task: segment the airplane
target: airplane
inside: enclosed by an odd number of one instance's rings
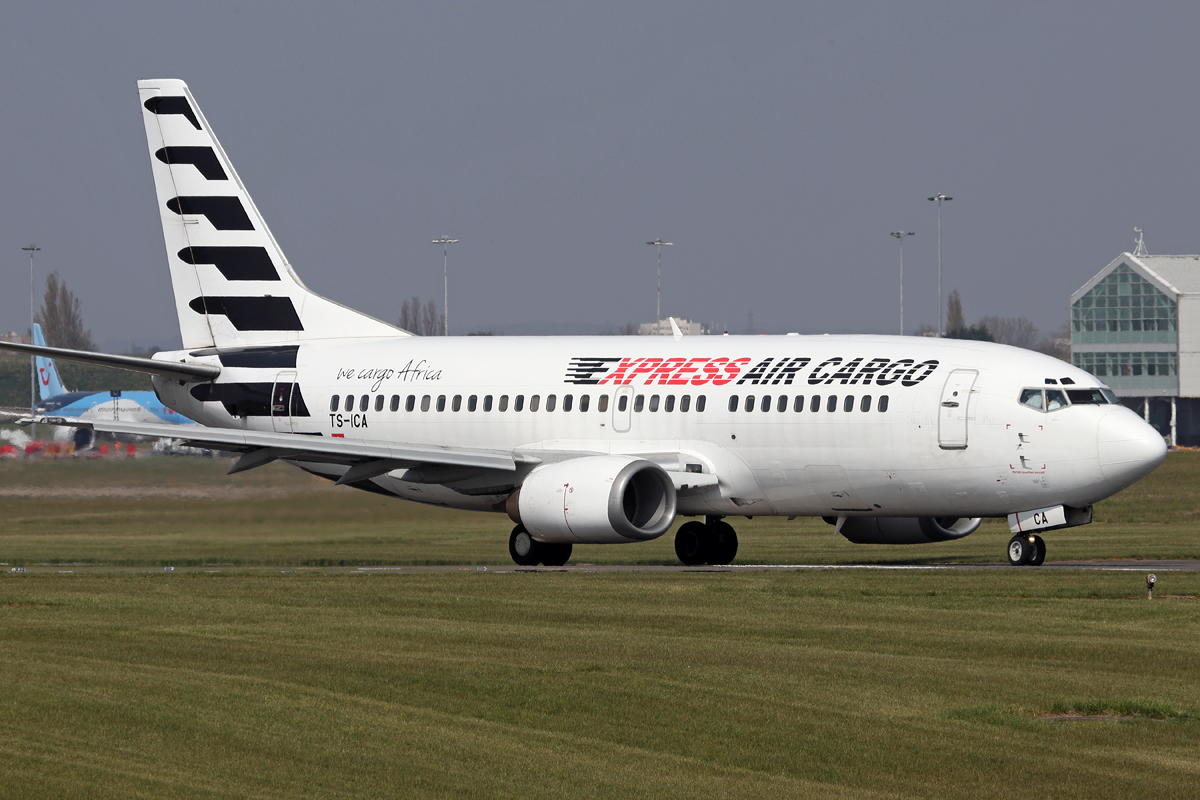
[[[195,422],[163,404],[153,392],[143,391],[69,392],[64,388],[52,358],[39,354],[35,359],[40,401],[36,411],[42,415],[52,414],[56,417],[83,420],[95,419],[189,425]],[[60,427],[56,432],[56,439],[71,440],[77,451],[88,449],[93,443],[93,431],[89,428]],[[33,344],[45,347],[45,341],[40,324],[33,323]]]
[[[426,504],[507,514],[515,524],[509,537],[510,555],[518,565],[562,565],[577,543],[638,543],[662,536],[683,516],[673,542],[683,564],[729,564],[737,554],[738,536],[726,519],[769,515],[822,517],[850,542],[900,545],[957,540],[977,530],[983,518],[1007,518],[1012,534],[1006,553],[1012,565],[1041,565],[1047,553],[1042,533],[1091,522],[1093,504],[1123,489],[1161,464],[1168,450],[1161,436],[1092,375],[1050,356],[993,343],[917,337],[858,335],[563,337],[420,337],[317,295],[304,285],[271,233],[185,82],[145,79],[138,88],[183,347],[144,359],[6,343],[0,347],[149,373],[164,405],[202,424],[187,430],[155,423],[39,417],[38,421],[119,433],[177,437],[197,446],[240,452],[231,474],[280,460],[339,484]]]

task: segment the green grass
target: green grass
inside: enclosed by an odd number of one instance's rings
[[[464,512],[415,504],[330,484],[280,463],[227,478],[228,460],[154,458],[116,461],[0,461],[0,560],[14,564],[57,563],[171,566],[214,564],[265,565],[508,564],[507,537],[513,525],[504,514]],[[1046,533],[1049,560],[1200,558],[1200,476],[1200,452],[1176,451],[1149,477],[1097,507],[1094,524]],[[753,520],[731,518],[741,540],[737,563],[889,564],[894,563],[1001,562],[1010,533],[1004,520],[986,520],[980,531],[960,541],[909,547],[855,545],[838,536],[820,519],[757,518]],[[573,562],[623,564],[675,564],[672,533],[648,543],[613,546],[575,546]],[[75,495],[60,497],[3,496],[16,487],[52,487]],[[108,489],[176,492],[178,496],[104,497]]]
[[[29,797],[651,797],[1194,798],[1200,778],[1200,600],[1167,598],[1200,596],[1200,573],[1160,571],[1155,601],[1146,600],[1142,572],[824,570],[716,573],[493,573],[466,565],[506,563],[507,518],[425,507],[333,486],[278,464],[226,479],[227,462],[163,458],[117,461],[0,462],[0,562],[58,565],[24,574],[0,572],[0,797]],[[1149,478],[1097,508],[1097,523],[1047,535],[1051,558],[1183,558],[1195,556],[1200,453],[1176,452]],[[737,520],[743,563],[999,562],[1009,533],[997,522],[959,543],[903,548],[852,546],[819,521]],[[644,545],[576,548],[576,562],[675,563],[668,536]],[[464,564],[451,572],[294,573],[298,565],[337,564]],[[143,572],[56,574],[64,563],[127,565]],[[240,564],[259,568],[165,573],[149,570],[160,565]],[[1058,722],[1046,717],[1083,715],[1108,719]]]
[[[1142,598],[1138,577],[1123,573],[868,573],[498,574],[464,573],[388,574],[7,576],[0,585],[0,635],[7,689],[0,698],[0,781],[6,797],[616,797],[1194,797],[1200,759],[1198,604]],[[1140,714],[1149,718],[1126,722],[1050,722],[1039,715],[1065,709]],[[1180,593],[1200,593],[1200,574],[1175,572],[1168,578]]]

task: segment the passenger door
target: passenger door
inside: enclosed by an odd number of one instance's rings
[[[943,389],[939,406],[939,419],[938,432],[940,448],[948,450],[966,449],[968,444],[968,425],[971,391],[978,374],[976,370],[954,370],[949,375]]]
[[[272,391],[270,413],[274,431],[292,433],[293,431],[291,411],[293,403],[293,394],[297,373],[293,371],[278,372]]]

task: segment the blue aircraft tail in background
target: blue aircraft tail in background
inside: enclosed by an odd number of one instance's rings
[[[66,390],[63,386],[60,379],[53,359],[35,356],[40,400],[44,401],[52,397],[66,394]],[[33,324],[33,344],[45,346],[45,342],[41,327],[37,322]]]

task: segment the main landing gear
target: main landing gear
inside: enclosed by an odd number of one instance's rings
[[[677,556],[685,565],[699,565],[703,564],[722,565],[730,564],[736,555],[738,547],[738,541],[734,529],[719,517],[709,516],[704,522],[692,521],[683,524],[677,532],[674,545]]]
[[[1043,564],[1046,554],[1046,547],[1043,539],[1039,536],[1028,534],[1017,534],[1008,543],[1007,552],[1009,563],[1013,566],[1027,565],[1034,566],[1039,566]]]
[[[515,563],[521,566],[534,566],[541,564],[548,566],[562,566],[568,561],[572,552],[572,544],[568,542],[564,543],[557,543],[539,542],[533,538],[522,525],[517,525],[512,531],[509,542],[509,549],[510,555]]]

